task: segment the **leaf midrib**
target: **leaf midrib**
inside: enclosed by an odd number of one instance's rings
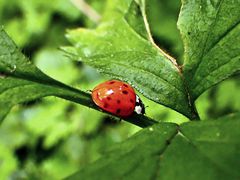
[[[222,64],[213,70],[211,70],[211,72],[204,76],[203,75],[200,81],[198,81],[198,83],[194,86],[192,88],[193,90],[197,88],[199,84],[203,81],[208,77],[211,76],[211,75],[222,67],[227,65],[234,60],[236,60],[237,57],[240,57],[240,55],[238,55],[232,58],[228,61],[227,62]]]
[[[147,73],[151,74],[159,79],[160,79],[168,84],[182,94],[186,95],[185,94],[187,93],[185,91],[180,89],[176,86],[172,84],[165,79],[160,76],[159,76],[153,72],[149,71],[147,71],[147,70],[140,67],[135,66],[121,63],[114,61],[110,60],[108,61],[112,63],[112,64],[116,64],[127,67],[127,68],[131,69],[133,68],[137,70],[141,70],[144,72],[142,73]],[[97,58],[97,56],[109,57],[108,56],[110,55],[106,53],[107,54],[99,54],[92,56],[84,57],[87,59],[91,59],[89,60]],[[123,53],[132,52],[140,53],[144,53],[146,52],[136,51],[119,51],[115,53],[110,53],[113,54]],[[146,54],[148,54],[147,52]]]
[[[161,160],[160,156],[166,151],[168,147],[177,135],[179,131],[179,126],[177,126],[177,130],[176,130],[175,134],[174,134],[165,142],[168,142],[165,147],[160,153],[159,151],[159,156],[157,164],[157,169],[153,175],[151,179],[152,180],[156,180],[158,179],[159,171],[161,164]]]
[[[166,53],[155,43],[151,33],[150,27],[148,22],[145,10],[145,5],[144,8],[143,10],[141,7],[140,7],[143,20],[146,32],[147,32],[148,37],[148,41],[134,30],[131,25],[127,22],[125,18],[123,16],[123,21],[127,24],[129,28],[135,35],[141,39],[146,43],[150,43],[153,47],[152,48],[158,52],[156,53],[158,53],[162,54],[164,58],[165,58],[169,61],[170,61],[174,68],[176,68],[179,73],[180,76],[181,74],[181,72],[178,64],[176,60],[171,56]]]
[[[194,79],[196,77],[197,73],[197,69],[199,69],[200,65],[204,62],[203,60],[208,54],[213,48],[214,50],[214,46],[215,48],[217,44],[221,42],[222,39],[223,41],[224,37],[228,36],[226,35],[232,31],[232,30],[240,24],[240,20],[235,26],[234,24],[234,28],[229,31],[228,32],[227,34],[223,34],[225,35],[218,40],[220,41],[218,41],[205,53],[200,62],[194,74],[192,79]],[[232,58],[231,59],[230,61],[228,61],[220,66],[219,66],[212,71],[207,75],[203,77],[202,78],[199,82],[201,82],[203,80],[215,71],[219,69],[221,67],[227,64],[232,60],[237,57],[240,55],[238,55]],[[192,87],[194,88],[198,85],[194,86]]]

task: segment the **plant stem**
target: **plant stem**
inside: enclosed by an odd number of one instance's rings
[[[200,120],[200,117],[197,110],[194,102],[192,102],[192,107],[191,105],[192,109],[192,118],[190,120],[196,121]]]
[[[95,105],[91,98],[91,95],[73,88],[73,89],[69,90],[69,86],[67,90],[66,87],[60,87],[64,90],[63,91],[61,95],[57,94],[58,97],[75,102],[77,103],[98,111],[103,112],[103,110],[99,108],[99,107]],[[122,119],[132,124],[134,124],[140,127],[144,128],[152,125],[158,123],[158,121],[156,121],[146,116],[134,113],[134,114],[130,116],[125,118],[121,118]],[[106,113],[110,115],[119,122],[120,119],[120,117],[114,116],[113,115],[109,113],[104,111],[104,113]],[[74,89],[74,91],[72,90]]]
[[[71,0],[72,4],[77,8],[90,19],[94,22],[97,23],[99,22],[101,17],[96,10],[95,10],[83,0]]]
[[[158,123],[158,122],[146,116],[137,114],[135,112],[135,114],[125,119],[125,121],[127,121],[128,122],[136,125],[143,128],[154,125],[154,124]]]

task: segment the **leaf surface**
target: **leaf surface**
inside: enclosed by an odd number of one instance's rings
[[[65,48],[66,51],[74,54],[77,59],[95,68],[102,73],[114,78],[123,80],[129,83],[145,96],[150,99],[173,109],[183,114],[188,117],[192,118],[193,114],[188,101],[187,93],[186,93],[181,74],[174,61],[153,43],[150,34],[148,25],[144,11],[144,1],[138,1],[125,0],[114,4],[110,4],[101,24],[95,29],[85,29],[81,28],[69,31],[67,37],[74,47],[69,48]]]
[[[0,29],[0,123],[9,111],[13,106],[21,103],[30,101],[35,100],[42,97],[49,96],[54,96],[69,100],[97,110],[103,111],[93,103],[92,99],[90,94],[84,92],[66,85],[53,79],[49,77],[43,73],[26,58],[19,50],[3,29]],[[135,112],[131,117],[125,118],[125,120],[141,127],[146,127],[157,122],[145,116],[139,115],[138,116]]]
[[[17,104],[37,99],[38,98],[48,96],[56,96],[60,97],[84,104],[90,105],[92,104],[89,95],[85,93],[71,87],[65,85],[51,78],[44,74],[25,57],[18,49],[12,40],[11,40],[3,29],[0,29],[0,122],[4,118],[11,108],[12,107]]]
[[[185,52],[184,75],[189,85],[190,94],[193,96],[191,100],[194,100],[207,89],[230,76],[234,73],[240,70],[240,0],[216,0],[212,1],[204,0],[198,0],[194,1],[188,0],[182,0],[182,6],[178,22],[178,26],[181,32],[185,48]]]
[[[171,139],[177,132],[177,126],[173,124],[167,123],[160,123],[149,128],[145,128],[136,134],[126,141],[118,144],[113,148],[109,151],[100,159],[94,163],[81,170],[75,174],[67,178],[67,179],[71,180],[76,179],[106,179],[120,179],[124,178],[129,179],[150,179],[155,175],[155,171],[158,167],[159,155],[165,149],[167,145],[167,141]]]
[[[181,180],[190,179],[194,179],[198,180],[207,179],[215,180],[222,179],[240,179],[240,173],[239,169],[240,165],[240,154],[239,150],[240,146],[240,134],[239,130],[240,124],[240,114],[236,114],[219,119],[210,121],[192,122],[185,123],[179,126],[168,123],[160,123],[148,128],[144,129],[124,142],[118,144],[110,150],[105,153],[100,159],[84,168],[66,179],[72,180],[75,179],[161,179],[165,180],[177,179]]]

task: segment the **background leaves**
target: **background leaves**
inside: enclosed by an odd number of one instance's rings
[[[125,145],[120,144],[113,146],[115,142],[122,141],[141,128],[125,123],[118,123],[102,113],[65,101],[51,97],[38,100],[32,100],[14,107],[0,127],[0,173],[1,179],[11,178],[34,179],[60,179],[75,172],[86,164],[101,158],[101,152],[110,149],[104,154],[114,159],[120,147],[124,148],[122,158],[128,148],[134,152],[138,151],[136,159],[130,160],[133,164],[141,158],[144,152],[153,152],[142,144],[143,150],[138,150],[134,142],[129,139]],[[23,53],[33,61],[36,66],[49,76],[83,90],[88,90],[104,80],[95,70],[78,62],[70,61],[56,49],[61,44],[68,44],[63,37],[65,27],[86,26],[94,31],[95,26],[67,1],[55,0],[50,3],[25,1],[25,3],[13,0],[1,3],[0,19],[11,36],[23,49]],[[233,157],[238,157],[237,146],[234,139],[239,136],[234,130],[240,125],[231,121],[231,116],[223,120],[212,120],[213,124],[207,123],[205,128],[201,123],[180,126],[181,133],[175,136],[169,146],[169,142],[158,138],[155,142],[166,143],[162,162],[164,171],[155,171],[159,161],[159,155],[153,155],[159,147],[151,145],[151,137],[147,143],[154,150],[153,154],[146,153],[149,158],[130,169],[123,167],[124,172],[131,178],[138,177],[138,173],[145,177],[154,177],[169,178],[177,176],[187,179],[185,171],[195,170],[191,177],[201,178],[203,173],[208,172],[209,178],[228,175],[228,177],[239,179],[239,174],[233,167],[238,166],[239,162]],[[174,54],[179,63],[183,52],[179,49],[180,43],[176,23],[180,2],[164,2],[160,0],[156,2],[152,1],[146,1],[146,10],[154,40],[164,49]],[[204,93],[197,101],[197,108],[200,113],[201,119],[211,120],[226,114],[238,111],[239,87],[237,72],[236,75]],[[128,23],[131,33],[144,41],[150,40],[147,32],[142,29],[143,22],[138,13],[144,9],[141,5],[145,1],[137,1],[130,6],[129,1],[119,1],[109,0],[107,4],[103,1],[88,1],[99,13],[103,12],[102,21],[106,27],[102,29],[101,34],[106,31],[111,34],[110,30],[106,28],[110,23],[115,23],[120,19]],[[45,93],[66,94],[70,95],[64,98],[79,102],[77,91],[51,79],[37,70],[38,74],[43,76],[40,81],[35,74],[25,73],[24,69],[36,71],[36,67],[25,66],[21,71],[12,64],[7,65],[2,65],[9,76],[3,73],[1,77],[12,81],[13,86],[18,81],[14,74],[18,77],[24,78],[21,73],[28,75],[27,83],[36,84],[33,88],[37,92],[41,90],[53,90]],[[170,121],[176,123],[181,123],[188,120],[177,113],[146,98],[141,97],[147,106],[147,115],[161,121]],[[17,57],[31,64],[23,55],[16,50]],[[226,145],[218,142],[217,136],[226,139]],[[171,124],[173,128],[171,132],[175,134],[177,125]],[[158,130],[163,130],[169,124],[161,123],[162,127]],[[149,169],[149,173],[143,174],[141,168]],[[41,20],[34,17],[42,14],[46,11]],[[5,47],[4,54],[12,54]],[[145,140],[141,135],[135,141]],[[130,123],[138,123],[134,117]],[[114,163],[122,168],[122,163]],[[163,131],[158,134],[166,137]],[[32,98],[22,97],[24,101]],[[42,88],[41,83],[45,83],[46,87]],[[10,25],[16,23],[19,28]],[[149,122],[149,118],[145,120],[139,122]],[[219,151],[219,147],[223,148],[224,152]],[[235,132],[229,133],[231,127]],[[116,171],[115,167],[110,167],[111,170]],[[233,118],[239,120],[238,115]],[[207,142],[212,138],[214,142]],[[124,159],[131,158],[131,154]],[[75,49],[70,50],[75,54]],[[19,95],[15,99],[20,100]],[[116,175],[122,175],[120,171]],[[38,19],[40,23],[36,26]],[[40,96],[36,93],[36,98]]]
[[[86,93],[82,93],[70,87],[64,85],[50,78],[44,74],[38,69],[28,60],[21,54],[17,48],[4,31],[1,28],[0,33],[0,46],[1,44],[0,53],[0,65],[1,77],[0,81],[1,85],[0,105],[1,109],[0,116],[0,120],[2,120],[10,109],[14,105],[46,96],[53,95],[68,98],[66,97],[72,96],[72,99],[77,99],[84,103],[84,102],[89,105],[91,104],[91,101]],[[25,96],[22,95],[25,94]]]

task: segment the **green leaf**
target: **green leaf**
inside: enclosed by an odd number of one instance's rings
[[[103,18],[103,22],[95,29],[85,29],[81,28],[69,31],[68,32],[67,37],[74,47],[64,49],[70,53],[74,53],[75,57],[74,57],[95,68],[102,73],[112,78],[115,78],[123,80],[129,83],[145,96],[150,99],[173,109],[181,113],[190,118],[194,119],[191,107],[190,107],[181,74],[174,61],[153,43],[150,34],[149,29],[144,12],[144,1],[139,2],[139,4],[134,1],[127,0],[112,4],[108,5],[107,12]]]
[[[117,145],[109,151],[107,152],[105,156],[94,163],[90,165],[73,175],[66,179],[93,179],[91,180],[98,179],[98,180],[105,179],[120,179],[124,178],[133,179],[150,179],[154,176],[156,167],[158,169],[159,154],[165,149],[167,145],[167,141],[171,139],[175,135],[177,131],[177,126],[173,124],[167,123],[160,123],[149,128],[145,128],[126,141]]]
[[[184,75],[189,85],[190,93],[193,97],[194,100],[207,89],[231,75],[235,72],[240,70],[240,1],[236,0],[233,1],[229,0],[218,0],[214,1],[200,0],[193,1],[187,0],[183,0],[178,25],[181,32],[185,48],[185,54]]]
[[[222,170],[222,173],[227,175],[230,177],[236,177],[237,179],[240,177],[240,173],[238,168],[240,164],[240,158],[239,160],[240,153],[239,149],[240,147],[240,143],[239,139],[240,135],[239,129],[240,125],[240,114],[236,115],[231,115],[227,117],[214,121],[209,121],[201,123],[188,123],[182,126],[180,130],[191,143],[191,146],[197,148],[199,154],[201,154],[206,157],[210,163],[218,169]]]
[[[170,179],[178,177],[178,179],[212,179],[210,180],[219,179],[240,179],[240,174],[239,169],[240,161],[239,156],[240,140],[239,142],[240,134],[239,130],[240,124],[240,114],[233,116],[229,116],[218,120],[186,123],[180,126],[180,132],[174,139],[164,154],[159,174],[159,179]]]
[[[240,133],[239,129],[240,125],[240,114],[225,116],[221,119],[209,121],[193,122],[184,123],[179,127],[176,125],[168,123],[160,123],[148,128],[146,128],[124,142],[118,144],[94,163],[87,166],[67,179],[153,179],[177,179],[181,180],[190,179],[194,179],[198,180],[207,179],[215,180],[222,179],[240,179],[240,173],[239,169],[240,165],[240,154],[239,150],[240,146]]]
[[[90,94],[81,91],[73,88],[57,81],[49,77],[43,73],[35,66],[19,51],[14,43],[8,36],[3,29],[0,29],[0,121],[2,121],[11,108],[15,105],[47,96],[55,96],[78,103],[91,108],[101,111],[93,102]],[[131,117],[124,119],[141,127],[152,125],[157,122],[145,116],[142,116],[135,114]]]
[[[177,28],[177,20],[181,3],[179,0],[175,1],[157,0],[149,0],[151,1],[146,1],[146,12],[148,19],[150,28],[153,36],[157,44],[161,47],[162,47],[173,56],[174,56],[179,64],[183,64],[183,58],[182,60],[183,50],[183,45],[180,34],[179,30]]]
[[[133,29],[137,32],[136,33],[143,37],[144,39],[148,40],[150,38],[149,35],[149,34],[146,29],[144,21],[142,15],[142,10],[139,5],[135,1],[131,1],[133,2],[131,3],[128,10],[124,16],[125,19],[131,27]]]
[[[18,50],[16,46],[13,42],[8,36],[3,29],[0,29],[0,121],[3,119],[11,108],[13,106],[17,104],[36,99],[41,97],[53,95],[74,101],[83,104],[90,106],[92,105],[91,99],[88,94],[72,88],[52,79],[44,74],[36,67]]]

